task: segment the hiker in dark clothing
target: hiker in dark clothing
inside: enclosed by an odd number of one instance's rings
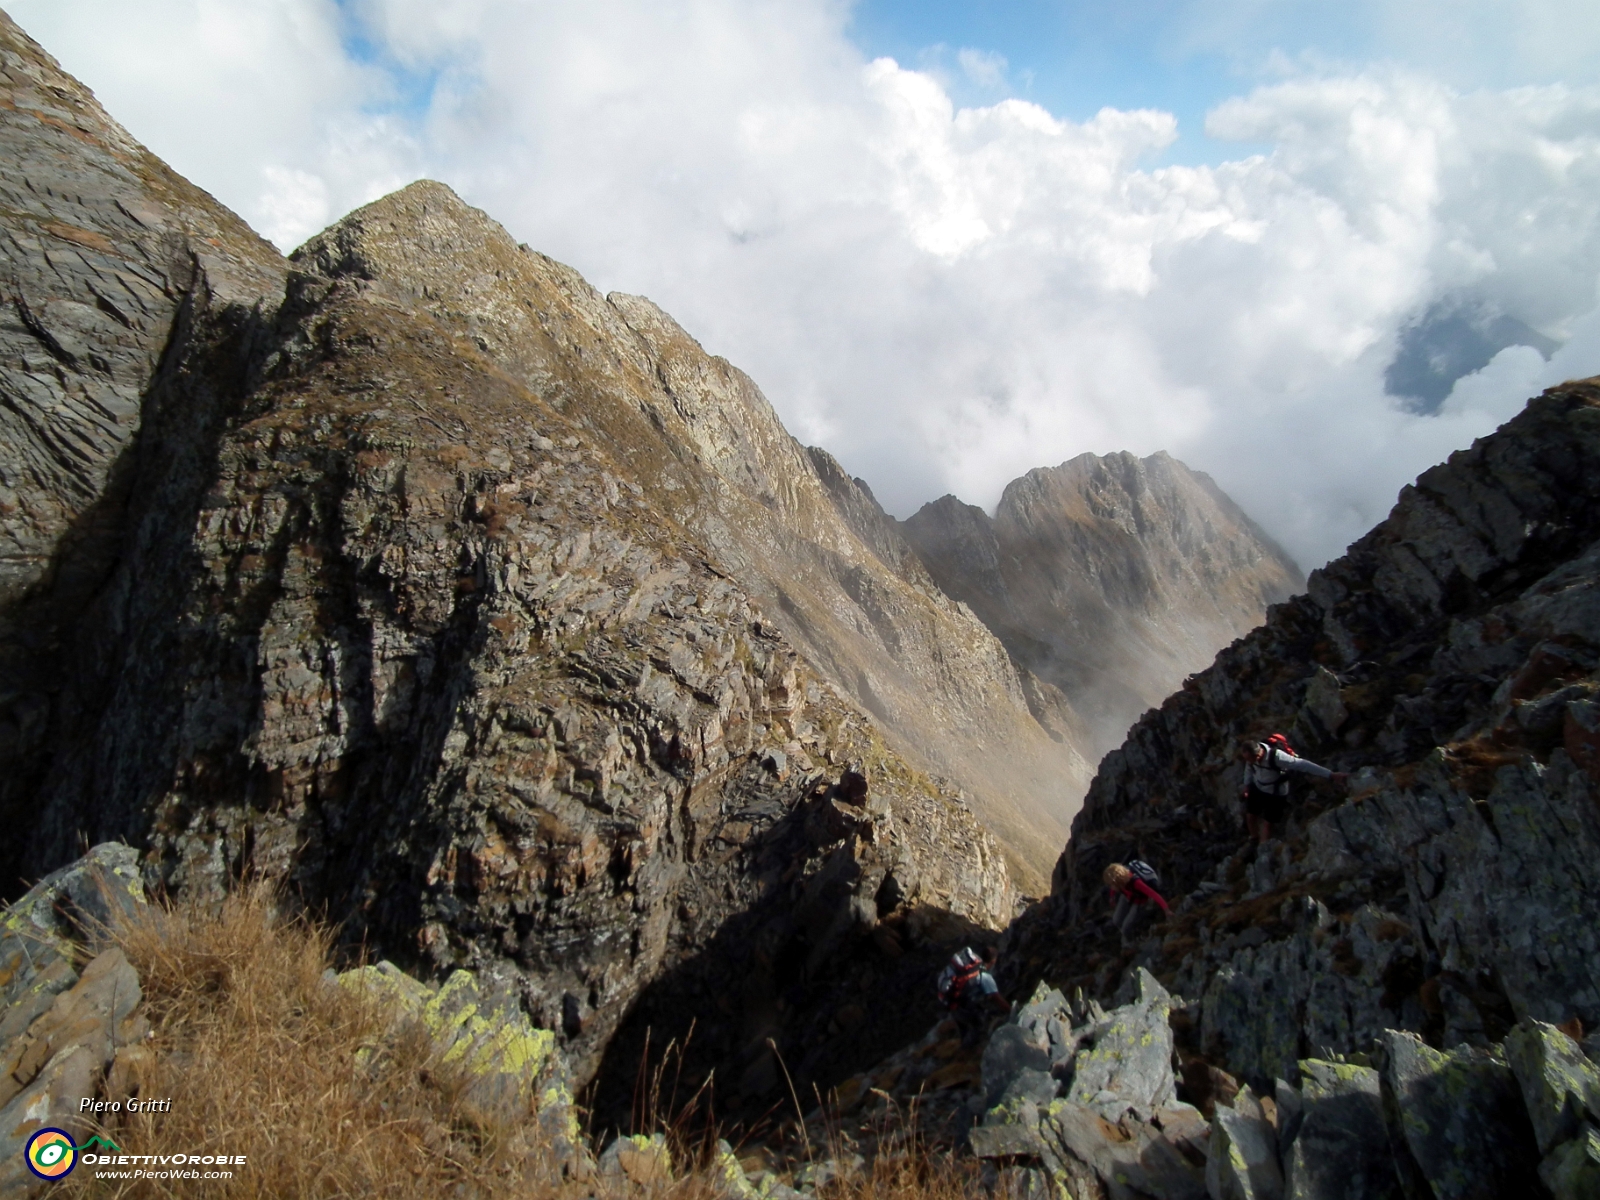
[[[1245,782],[1241,794],[1245,800],[1247,831],[1261,845],[1271,837],[1272,826],[1283,822],[1287,814],[1291,773],[1306,774],[1342,785],[1349,779],[1346,773],[1333,771],[1296,755],[1283,734],[1273,734],[1265,742],[1247,740],[1240,745],[1240,758],[1245,764]]]
[[[963,1047],[972,1047],[977,1043],[993,1016],[1010,1014],[1011,1006],[1000,993],[992,972],[997,959],[997,949],[989,944],[975,951],[969,947],[957,952],[941,973],[937,986],[939,996],[956,1020]]]
[[[1170,908],[1159,892],[1128,865],[1112,862],[1104,870],[1103,879],[1110,890],[1110,896],[1115,906],[1111,921],[1120,934],[1124,948],[1132,943],[1134,932],[1146,915],[1153,911],[1150,905],[1158,906],[1165,916],[1170,916]],[[1155,879],[1153,869],[1145,867]]]

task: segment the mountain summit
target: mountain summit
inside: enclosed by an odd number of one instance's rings
[[[1007,485],[993,518],[950,495],[925,506],[901,527],[940,587],[972,608],[1022,666],[1066,695],[1090,737],[1086,752],[1095,759],[1121,742],[1129,724],[1177,687],[1185,676],[1208,665],[1218,649],[1256,626],[1270,605],[1286,600],[1305,583],[1297,567],[1212,481],[1162,452],[1142,459],[1122,454],[1079,456],[1057,467],[1036,469]]]

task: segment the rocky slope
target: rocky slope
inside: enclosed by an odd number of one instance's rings
[[[1035,469],[1007,486],[993,518],[951,496],[929,503],[901,527],[941,589],[966,603],[995,632],[1018,663],[1068,696],[1086,731],[1088,755],[1095,760],[1120,744],[1132,722],[1176,688],[1187,675],[1208,665],[1218,649],[1256,627],[1270,605],[1285,600],[1304,585],[1298,567],[1208,478],[1160,452],[1142,460],[1126,453],[1103,456],[1085,454],[1054,468]]]
[[[571,269],[518,246],[504,229],[439,185],[422,182],[357,211],[295,253],[296,264],[327,279],[361,279],[372,294],[426,314],[554,407],[615,461],[657,509],[699,541],[718,570],[737,581],[809,662],[875,718],[895,748],[920,768],[953,778],[972,796],[976,811],[1043,880],[1051,856],[1090,774],[1078,725],[1064,699],[1017,668],[988,628],[937,588],[872,498],[823,451],[808,451],[790,436],[754,383],[724,360],[710,356],[664,312],[642,297],[598,294]]]
[[[1123,747],[1106,758],[1055,872],[1051,897],[1023,917],[1007,936],[1018,983],[1040,978],[1106,995],[1138,964],[1188,999],[1173,1016],[1185,1081],[1201,1094],[1218,1067],[1269,1093],[1275,1081],[1309,1078],[1303,1059],[1398,1062],[1403,1053],[1440,1071],[1439,1051],[1456,1053],[1461,1071],[1481,1074],[1530,1029],[1559,1026],[1576,1038],[1600,1024],[1600,971],[1593,918],[1600,874],[1600,380],[1552,388],[1496,433],[1426,473],[1404,491],[1390,517],[1309,581],[1308,594],[1273,609],[1269,619],[1137,724]],[[1276,730],[1324,765],[1353,773],[1347,792],[1322,783],[1300,796],[1285,836],[1257,850],[1243,842],[1238,741]],[[1136,854],[1158,866],[1178,913],[1140,946],[1120,953],[1106,931],[1102,866]],[[1436,1195],[1507,1194],[1449,1187],[1429,1174]],[[1490,1135],[1513,1138],[1501,1118],[1483,1117]],[[1543,1133],[1525,1168],[1556,1145]],[[1490,1181],[1517,1166],[1483,1166]]]
[[[926,777],[886,743],[885,726],[839,691],[732,573],[740,545],[697,516],[724,487],[672,401],[669,366],[619,314],[662,337],[670,324],[642,301],[605,302],[568,270],[524,250],[438,185],[422,185],[358,215],[287,264],[227,212],[162,168],[10,22],[1,25],[10,90],[0,115],[9,175],[8,260],[6,525],[12,546],[5,670],[7,876],[44,873],[90,843],[121,838],[138,847],[151,885],[202,895],[259,872],[342,923],[348,941],[434,977],[468,966],[557,1031],[580,1080],[593,1075],[629,1013],[663,1012],[654,995],[717,996],[729,1008],[706,1052],[738,1080],[723,1101],[756,1104],[775,1084],[767,1040],[824,1077],[903,1037],[894,1019],[813,1038],[817,1015],[893,985],[886,964],[937,953],[942,939],[1004,924],[1014,907],[1005,857],[952,785]],[[916,612],[903,625],[1005,728],[1054,755],[1000,646],[956,605],[877,567]],[[805,474],[831,562],[877,561],[847,529],[814,475]],[[706,368],[754,406],[754,388],[703,355],[682,369]],[[777,447],[810,473],[812,459],[787,442]],[[499,291],[498,269],[529,289]],[[866,571],[861,595],[883,590]]]
[[[897,1112],[914,1101],[932,1120],[936,1143],[963,1146],[987,1163],[988,1186],[1026,1196],[1376,1200],[1522,1196],[1580,1200],[1600,1195],[1600,980],[1593,916],[1600,888],[1600,379],[1569,383],[1531,401],[1521,415],[1406,488],[1390,517],[1170,698],[1105,759],[1055,871],[1051,896],[1017,919],[1002,942],[1002,983],[1021,1003],[977,1056],[960,1051],[948,1025],[844,1082],[812,1122],[854,1153],[898,1153]],[[1258,848],[1244,842],[1239,743],[1284,730],[1301,751],[1351,777],[1302,790],[1283,835]],[[1109,927],[1102,867],[1138,855],[1159,867],[1175,912],[1139,944],[1124,946]]]

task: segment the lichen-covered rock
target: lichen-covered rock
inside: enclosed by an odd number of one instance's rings
[[[1300,1119],[1284,1155],[1285,1190],[1288,1200],[1401,1200],[1402,1192],[1390,1151],[1377,1070],[1338,1061],[1305,1060],[1300,1063]],[[1280,1122],[1285,1106],[1279,1103]]]
[[[1236,1107],[1218,1106],[1213,1119],[1206,1168],[1206,1186],[1211,1200],[1283,1200],[1284,1178],[1279,1156],[1277,1132],[1261,1114],[1260,1106],[1245,1088],[1236,1099]]]
[[[1558,1145],[1579,1136],[1586,1122],[1600,1122],[1600,1069],[1589,1061],[1572,1037],[1546,1023],[1526,1019],[1506,1036],[1503,1051],[1520,1087],[1541,1154],[1547,1154]]]
[[[1129,1107],[1147,1118],[1152,1111],[1166,1106],[1176,1099],[1172,1062],[1173,1048],[1169,1018],[1171,997],[1155,978],[1141,968],[1136,972],[1136,997],[1133,1003],[1112,1012],[1109,1024],[1098,1032],[1092,1048],[1077,1052],[1067,1099],[1090,1109],[1115,1122]]]
[[[1393,1148],[1409,1155],[1439,1200],[1488,1200],[1515,1194],[1537,1173],[1540,1157],[1518,1083],[1504,1057],[1492,1051],[1463,1046],[1448,1054],[1436,1051],[1408,1033],[1391,1032],[1382,1040],[1385,1059],[1381,1074]]]
[[[110,842],[93,847],[85,856],[46,876],[0,914],[0,1013],[0,1040],[19,1030],[13,1027],[17,1021],[30,1022],[53,995],[71,986],[76,979],[74,946],[80,942],[92,948],[104,945],[112,924],[145,902],[137,852],[122,843]]]
[[[1539,1166],[1539,1178],[1549,1190],[1554,1200],[1591,1200],[1600,1195],[1600,1128],[1586,1123],[1575,1137],[1559,1145],[1549,1153]]]
[[[464,1096],[473,1104],[517,1119],[537,1109],[541,1116],[557,1121],[559,1132],[572,1115],[550,1112],[551,1107],[572,1107],[565,1070],[555,1046],[555,1033],[534,1027],[510,995],[486,993],[473,973],[458,969],[435,989],[406,976],[386,961],[342,973],[338,978],[339,985],[368,992],[394,1011],[396,1023],[413,1022],[435,1043],[441,1064],[463,1071],[470,1081]]]
[[[641,1135],[622,1136],[615,1139],[599,1157],[598,1166],[601,1175],[640,1187],[652,1189],[670,1184],[674,1179],[672,1156],[663,1134],[656,1133],[649,1136]]]

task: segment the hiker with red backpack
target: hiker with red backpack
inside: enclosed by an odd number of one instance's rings
[[[992,1016],[1009,1014],[1011,1006],[1000,993],[992,972],[997,959],[997,949],[991,945],[984,945],[977,951],[965,946],[954,954],[937,979],[936,989],[940,1000],[953,1015],[961,1034],[962,1045],[969,1048],[977,1043]]]
[[[1160,883],[1160,876],[1152,866],[1140,859],[1133,859],[1124,864],[1115,862],[1108,864],[1103,873],[1103,880],[1110,890],[1110,897],[1115,907],[1110,923],[1119,931],[1124,948],[1132,944],[1134,931],[1144,916],[1153,911],[1150,905],[1158,906],[1164,915],[1170,917],[1170,908],[1157,889]]]
[[[1342,785],[1348,780],[1347,773],[1333,771],[1296,755],[1284,734],[1274,732],[1264,741],[1249,739],[1240,744],[1240,758],[1245,764],[1244,788],[1240,791],[1246,806],[1246,822],[1249,835],[1262,845],[1270,838],[1272,825],[1283,823],[1287,812],[1290,790],[1290,774],[1297,773],[1306,774]]]

